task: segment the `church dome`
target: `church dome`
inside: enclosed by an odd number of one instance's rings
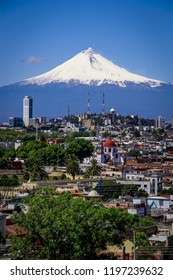
[[[116,145],[114,141],[112,140],[106,140],[108,141],[104,142],[104,147],[115,147]]]
[[[96,190],[93,190],[89,192],[88,196],[91,197],[99,197],[100,196]]]

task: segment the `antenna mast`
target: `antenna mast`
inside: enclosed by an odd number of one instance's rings
[[[102,116],[105,112],[105,100],[104,91],[103,93],[102,106]]]
[[[91,114],[90,107],[90,91],[88,94],[88,112],[86,113]]]

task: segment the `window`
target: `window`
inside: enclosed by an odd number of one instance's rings
[[[153,179],[152,182],[153,188],[155,185],[155,179]]]
[[[160,207],[163,206],[163,200],[161,200],[160,199],[159,204]]]

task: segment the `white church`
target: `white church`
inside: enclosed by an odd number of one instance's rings
[[[98,146],[96,150],[96,154],[95,154],[97,162],[99,163],[116,164],[123,164],[125,160],[126,154],[127,153],[123,150],[118,149],[117,146],[113,140],[108,140],[103,143],[100,143]]]

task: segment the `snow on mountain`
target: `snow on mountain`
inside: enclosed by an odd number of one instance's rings
[[[113,84],[118,85],[121,87],[126,87],[126,84],[130,82],[137,84],[146,84],[151,87],[155,87],[159,86],[165,82],[157,80],[152,79],[135,74],[128,71],[127,70],[116,65],[99,54],[93,51],[91,47],[86,50],[81,52],[73,57],[69,60],[53,69],[41,75],[30,78],[25,80],[20,83],[24,85],[29,84],[45,85],[51,83],[64,83],[69,84],[71,83],[75,84],[94,85],[99,86],[105,84]]]

